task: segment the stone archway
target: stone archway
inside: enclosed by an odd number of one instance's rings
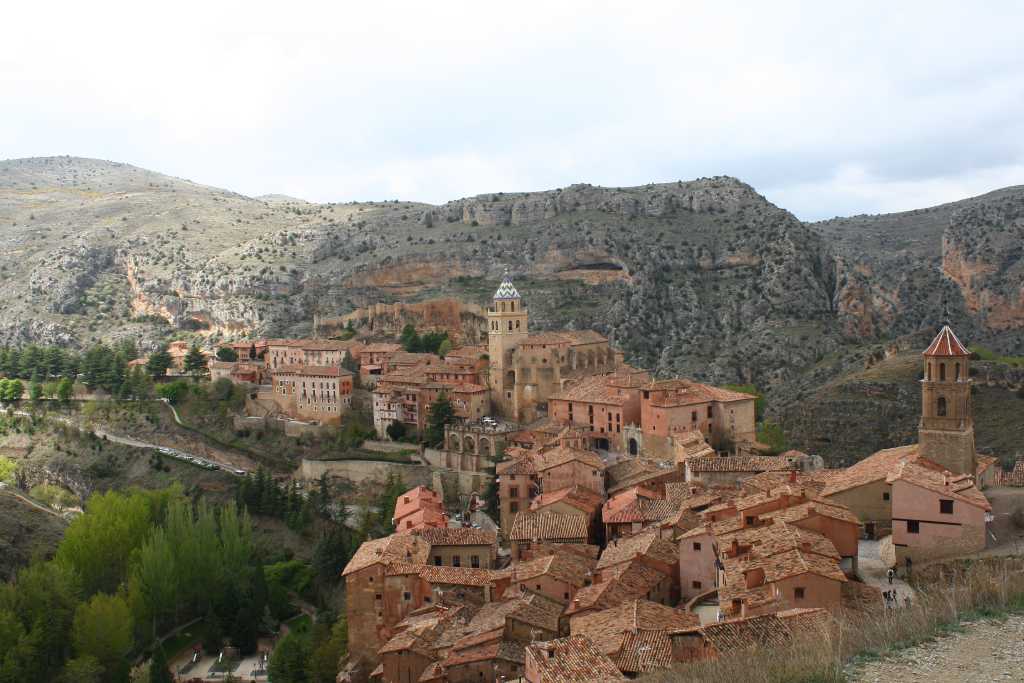
[[[449,439],[448,450],[461,452],[463,448],[462,440],[459,434],[453,432],[449,434]]]
[[[467,434],[463,439],[463,447],[460,451],[460,453],[477,453],[477,445],[475,440],[473,436]]]
[[[492,451],[492,441],[486,437],[480,437],[478,444],[477,454],[484,455],[490,457],[494,457],[494,453]]]
[[[628,451],[630,455],[634,456],[638,455],[639,447],[638,442],[636,438],[629,438],[628,443]]]

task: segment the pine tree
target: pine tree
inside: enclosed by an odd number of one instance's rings
[[[184,360],[184,368],[187,373],[195,376],[204,373],[207,369],[207,362],[206,358],[197,345],[193,344],[186,356]]]
[[[155,380],[166,376],[168,370],[172,364],[172,360],[166,346],[165,345],[149,356],[146,365],[146,370]]]
[[[431,405],[428,420],[428,425],[424,435],[424,441],[429,445],[435,446],[441,444],[444,439],[445,426],[454,421],[455,417],[454,409],[445,392],[442,391]]]

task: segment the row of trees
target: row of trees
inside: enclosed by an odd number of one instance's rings
[[[412,324],[406,324],[403,329],[400,336],[400,342],[406,352],[433,353],[443,356],[453,347],[446,331],[441,332],[433,331],[420,335]]]
[[[95,494],[89,501],[84,514],[73,521],[52,560],[37,560],[19,572],[14,582],[0,586],[0,681],[59,680],[78,683],[127,680],[132,655],[152,647],[159,632],[198,616],[205,616],[208,629],[216,630],[210,643],[218,648],[223,636],[245,651],[253,651],[266,611],[268,592],[261,565],[256,559],[249,516],[232,505],[217,509],[202,503],[194,505],[176,488],[157,491]],[[151,681],[169,681],[166,667],[158,665],[150,669]]]

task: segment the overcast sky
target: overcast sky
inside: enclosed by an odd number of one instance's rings
[[[559,2],[283,2],[96,2],[7,3],[0,33],[0,158],[71,154],[116,160],[252,195],[277,192],[317,201],[408,199],[437,203],[483,192],[549,189],[570,184],[633,185],[722,174],[737,176],[803,219],[919,208],[1024,182],[1024,2],[833,3]]]

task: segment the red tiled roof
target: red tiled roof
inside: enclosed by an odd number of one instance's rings
[[[512,580],[516,582],[526,581],[543,575],[578,588],[584,586],[590,578],[596,563],[593,559],[573,552],[565,552],[556,554],[539,557],[535,559],[515,564],[512,568]]]
[[[756,400],[753,395],[733,391],[696,382],[686,379],[672,379],[653,382],[644,389],[654,393],[650,399],[650,404],[659,407],[670,407],[712,402],[728,402],[746,400]]]
[[[640,556],[646,557],[658,562],[673,565],[677,563],[679,559],[677,545],[670,541],[659,537],[658,529],[651,529],[640,533],[611,541],[604,550],[597,565],[597,569],[604,569]]]
[[[571,462],[577,461],[591,467],[602,471],[607,467],[599,455],[592,451],[560,446],[537,454],[534,458],[536,468],[539,472]]]
[[[678,508],[668,501],[658,499],[652,500],[644,498],[637,499],[617,510],[603,510],[602,517],[605,524],[633,523],[638,522],[660,522],[678,512]]]
[[[892,470],[886,480],[890,483],[897,481],[905,481],[918,487],[929,490],[942,496],[946,496],[986,510],[992,510],[988,500],[976,487],[972,476],[967,474],[957,475],[947,471],[940,471],[920,465],[924,461],[900,463]]]
[[[631,560],[611,568],[612,576],[603,582],[584,587],[578,591],[572,603],[566,611],[566,616],[588,609],[604,609],[618,605],[626,600],[646,599],[650,592],[669,577],[661,572],[635,560]]]
[[[608,656],[601,653],[589,639],[582,636],[569,636],[571,637],[544,642],[531,643],[528,647],[531,658],[536,662],[539,676],[538,683],[589,683],[597,681],[614,681],[625,680],[614,663]]]
[[[578,485],[543,493],[533,500],[530,507],[531,511],[536,511],[562,501],[586,514],[591,514],[599,508],[603,501],[603,497],[589,488]]]
[[[622,672],[630,674],[644,673],[670,667],[674,662],[672,654],[672,645],[670,637],[664,630],[646,630],[641,629],[623,634],[620,647],[613,660],[617,666]]]
[[[351,376],[354,374],[343,368],[332,366],[285,365],[273,370],[273,374],[321,377],[338,377]]]
[[[693,472],[752,472],[779,471],[793,469],[793,466],[784,459],[777,456],[703,456],[690,458],[685,461],[689,469]]]
[[[826,484],[820,495],[826,497],[871,483],[885,480],[892,469],[902,461],[914,461],[919,457],[918,444],[910,445],[881,450],[845,469],[835,470],[833,474],[826,479]]]
[[[700,620],[696,614],[658,604],[647,600],[634,599],[604,610],[578,615],[571,619],[571,635],[581,635],[589,637],[602,652],[611,656],[621,648],[623,634],[642,630],[649,631],[674,632],[686,630],[700,625]]]
[[[488,546],[495,545],[497,541],[496,531],[491,531],[469,527],[439,528],[425,529],[420,533],[421,537],[434,547],[441,546]]]
[[[944,325],[927,349],[923,353],[924,356],[933,357],[946,357],[969,356],[970,352],[960,341],[952,330],[948,325]]]
[[[386,537],[365,542],[360,547],[342,572],[342,576],[346,576],[352,573],[363,569],[379,562],[402,562],[414,564],[425,564],[429,556],[430,550],[430,545],[416,536],[405,534],[393,534]]]
[[[566,514],[543,511],[541,512],[521,512],[514,519],[509,537],[512,541],[528,542],[534,540],[567,540],[584,539],[588,538],[589,518],[584,514]]]
[[[419,575],[427,582],[431,584],[443,584],[467,586],[486,586],[492,584],[496,578],[496,574],[493,570],[464,567],[456,567],[427,565],[419,569]]]

